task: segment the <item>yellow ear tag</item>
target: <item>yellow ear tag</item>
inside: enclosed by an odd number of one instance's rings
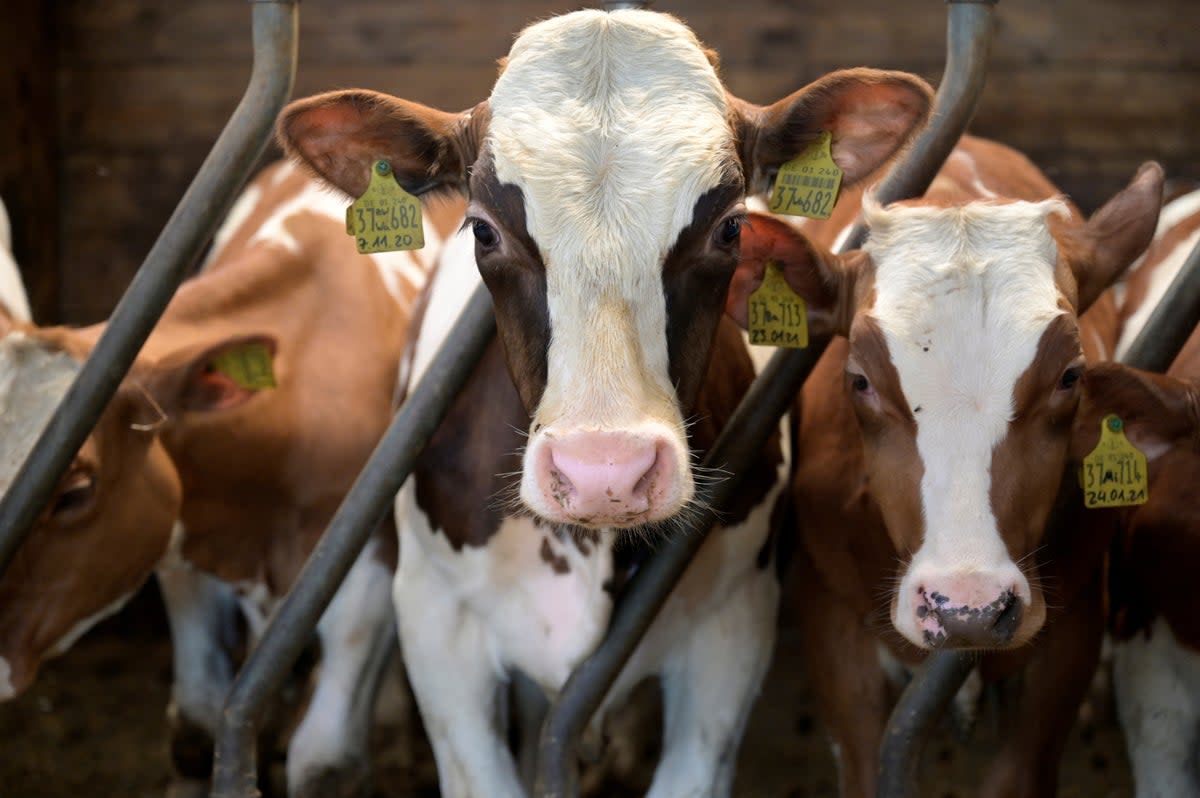
[[[750,344],[792,348],[804,348],[808,346],[808,331],[806,307],[802,298],[794,292],[787,283],[781,270],[774,261],[766,261],[762,284],[749,297],[747,318]]]
[[[1080,481],[1084,491],[1085,506],[1089,508],[1101,508],[1140,505],[1148,501],[1147,461],[1144,454],[1135,447],[1126,437],[1122,420],[1118,416],[1111,414],[1104,417],[1101,422],[1101,437],[1096,447],[1084,458]]]
[[[822,130],[821,136],[797,157],[784,163],[780,168],[776,177],[768,209],[773,213],[821,219],[829,219],[839,192],[843,173],[833,160],[831,154],[831,132]]]
[[[258,342],[251,342],[219,352],[211,361],[212,368],[228,377],[239,386],[252,390],[277,387],[273,371],[273,356],[267,346]]]
[[[420,201],[403,189],[395,180],[389,162],[379,159],[373,165],[369,184],[365,192],[346,209],[346,231],[355,238],[359,253],[371,253],[420,249],[424,244]]]

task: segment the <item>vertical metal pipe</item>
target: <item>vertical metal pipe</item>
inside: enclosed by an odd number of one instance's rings
[[[1167,370],[1200,320],[1200,242],[1194,248],[1149,318],[1146,324],[1122,359],[1125,364],[1149,371],[1163,372]]]
[[[256,787],[256,731],[270,698],[276,694],[324,611],[370,535],[389,510],[398,490],[413,468],[415,461],[475,366],[496,330],[490,295],[482,285],[475,292],[421,380],[407,398],[339,508],[259,642],[240,671],[226,699],[214,755],[212,798],[256,798],[259,794]]]
[[[65,471],[102,413],[178,286],[227,211],[269,139],[275,117],[290,94],[296,68],[298,0],[252,0],[254,59],[250,82],[241,101],[116,308],[100,339],[0,503],[0,575],[4,572]]]
[[[574,746],[587,723],[706,536],[714,516],[706,515],[687,532],[672,537],[631,581],[620,604],[615,609],[606,639],[571,675],[551,709],[543,728],[539,748],[540,764],[535,794],[540,798],[573,798],[578,792]],[[983,83],[989,54],[994,0],[950,0],[948,19],[948,57],[942,83],[936,96],[932,120],[902,163],[894,167],[875,193],[882,203],[922,195],[969,123]],[[704,499],[717,508],[736,486],[738,478],[800,388],[827,343],[814,341],[807,350],[779,350],[756,380],[703,464],[720,467],[735,476],[710,488]],[[844,249],[861,245],[865,233],[860,226],[850,236]]]

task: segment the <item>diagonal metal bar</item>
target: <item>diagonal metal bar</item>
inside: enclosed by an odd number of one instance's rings
[[[1121,360],[1125,364],[1148,371],[1163,372],[1167,370],[1200,320],[1200,243],[1197,243],[1135,340]]]
[[[178,286],[217,227],[268,142],[275,117],[290,93],[296,68],[298,0],[251,0],[254,53],[252,74],[244,96],[116,308],[96,346],[0,502],[0,575],[4,572],[62,476],[105,408]]]
[[[573,798],[579,793],[575,759],[575,743],[653,620],[657,612],[703,542],[714,519],[711,514],[699,519],[688,532],[674,537],[635,576],[614,613],[607,636],[595,652],[573,672],[553,706],[543,726],[539,747],[539,770],[535,793],[540,798]],[[875,194],[882,204],[923,194],[968,124],[983,85],[989,51],[995,0],[950,0],[948,19],[948,55],[944,76],[936,97],[932,121],[907,156],[878,187]],[[721,467],[735,476],[711,488],[705,499],[716,508],[736,489],[738,477],[786,410],[823,351],[825,342],[813,342],[808,349],[778,351],[757,379],[703,464]],[[860,246],[866,232],[859,224],[848,238],[845,248]]]
[[[259,642],[240,671],[226,699],[214,757],[212,798],[257,798],[256,783],[256,733],[269,699],[279,691],[285,678],[366,541],[384,517],[417,458],[494,335],[495,324],[490,295],[482,285],[474,293],[421,380],[402,405],[389,428],[354,483]]]

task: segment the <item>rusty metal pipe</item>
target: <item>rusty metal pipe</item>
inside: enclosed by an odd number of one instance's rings
[[[540,798],[572,798],[579,793],[574,747],[581,733],[706,536],[714,517],[709,513],[688,531],[671,538],[631,581],[620,604],[615,608],[608,634],[597,650],[572,673],[544,722],[539,747],[539,770],[535,793]],[[882,203],[922,195],[969,123],[982,87],[990,46],[994,0],[950,0],[948,19],[948,57],[943,80],[936,97],[932,121],[902,163],[894,167],[875,193]],[[779,350],[756,380],[703,465],[721,467],[735,476],[711,488],[704,498],[717,508],[736,486],[738,478],[797,393],[824,348],[825,342],[813,342],[807,350]],[[860,246],[865,233],[859,224],[842,249]]]
[[[252,0],[254,56],[251,78],[242,99],[115,309],[99,341],[0,502],[0,575],[4,572],[61,478],[103,411],[179,285],[228,210],[270,138],[275,117],[290,95],[296,69],[298,0]]]

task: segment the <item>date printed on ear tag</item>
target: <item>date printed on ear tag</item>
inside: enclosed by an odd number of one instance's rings
[[[833,160],[831,153],[831,132],[822,130],[821,136],[797,157],[782,164],[776,176],[769,204],[769,210],[774,213],[820,219],[830,218],[839,191],[843,173]]]
[[[782,271],[774,261],[766,261],[762,283],[749,297],[747,313],[747,328],[751,344],[791,348],[806,348],[809,342],[806,306],[804,301],[787,283]]]
[[[257,390],[277,387],[273,369],[273,354],[267,346],[258,342],[251,342],[224,350],[215,356],[210,364],[213,369],[227,376],[240,387],[251,390]]]
[[[1080,476],[1086,508],[1105,508],[1145,504],[1148,498],[1147,458],[1126,437],[1122,418],[1110,413],[1101,420],[1101,437],[1096,447],[1083,460]]]
[[[346,232],[355,238],[358,251],[365,254],[383,252],[421,249],[424,245],[420,201],[401,187],[395,179],[388,160],[376,160],[372,167],[369,185],[364,193],[346,209]]]

